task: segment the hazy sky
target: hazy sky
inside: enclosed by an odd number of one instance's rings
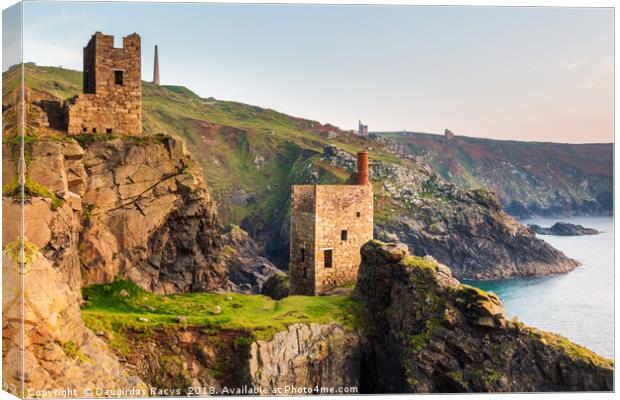
[[[335,125],[345,129],[357,128],[358,118],[369,125],[370,130],[404,130],[442,132],[445,127],[464,135],[509,139],[566,142],[609,142],[613,140],[613,9],[380,6],[351,6],[117,3],[28,3],[24,4],[24,59],[42,65],[57,65],[82,70],[82,48],[96,30],[119,37],[137,31],[143,38],[143,80],[152,80],[153,45],[159,44],[161,83],[183,85],[203,96],[244,102]]]

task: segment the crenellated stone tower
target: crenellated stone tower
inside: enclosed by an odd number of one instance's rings
[[[361,259],[360,250],[362,245],[373,238],[373,190],[368,178],[368,152],[359,152],[357,159],[356,185],[294,185],[292,196],[289,279],[291,295],[319,295],[336,286],[355,282]]]
[[[109,133],[125,135],[138,135],[142,133],[141,96],[141,38],[136,32],[123,38],[123,48],[114,48],[114,36],[96,32],[84,48],[83,93],[69,100],[65,105],[68,132],[72,134],[95,133]]]

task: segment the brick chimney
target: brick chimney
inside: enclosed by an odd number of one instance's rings
[[[160,86],[159,68],[158,51],[158,47],[159,46],[155,45],[154,56],[154,68],[153,79],[153,83]]]
[[[369,177],[368,156],[368,152],[364,151],[357,153],[357,185],[369,185]]]

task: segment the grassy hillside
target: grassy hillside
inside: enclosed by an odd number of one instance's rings
[[[515,201],[526,207],[549,209],[567,207],[579,207],[578,203],[587,201],[583,211],[587,213],[588,200],[599,200],[604,211],[611,211],[611,199],[613,176],[613,144],[568,144],[537,142],[506,141],[457,136],[450,140],[446,140],[443,135],[409,132],[381,132],[377,134],[385,138],[403,153],[415,156],[428,163],[446,180],[467,188],[486,188],[494,191],[506,207]]]
[[[450,264],[465,277],[479,276],[492,277],[520,274],[531,263],[548,263],[561,270],[567,261],[563,255],[550,249],[502,211],[492,194],[484,190],[464,191],[437,178],[430,166],[418,157],[403,153],[392,141],[374,137],[361,137],[333,126],[287,115],[268,109],[240,103],[200,97],[186,88],[178,86],[159,86],[143,82],[143,127],[147,138],[162,132],[180,138],[188,145],[194,161],[203,170],[205,179],[216,202],[221,222],[241,225],[272,261],[282,268],[288,266],[291,185],[303,183],[344,183],[356,167],[354,153],[365,148],[369,151],[371,179],[374,187],[375,235],[386,240],[403,241],[418,255],[434,255],[442,262]],[[47,111],[43,107],[60,103],[81,91],[81,72],[57,68],[26,65],[28,140],[44,137],[63,141],[67,136],[58,120],[63,113]],[[16,110],[9,103],[14,96],[3,92],[3,114]],[[46,115],[56,122],[56,128],[46,126]],[[481,162],[495,161],[491,154],[479,157]],[[454,242],[461,247],[458,259],[454,258]],[[552,197],[555,193],[542,186],[541,193]],[[7,80],[14,79],[15,70],[4,74]],[[479,251],[482,247],[490,249],[487,255]],[[436,170],[443,174],[441,165],[436,165]]]
[[[336,127],[286,115],[269,109],[235,102],[201,98],[187,88],[179,86],[158,86],[143,81],[143,126],[146,134],[165,133],[184,139],[196,162],[201,165],[207,182],[217,202],[224,222],[239,224],[248,216],[260,215],[266,218],[273,215],[280,199],[289,197],[290,185],[298,181],[307,163],[321,153],[327,144],[334,144],[351,153],[373,146],[371,159],[402,163],[399,158],[368,140],[340,130]],[[35,93],[46,93],[62,100],[69,98],[81,92],[82,72],[53,67],[42,67],[26,65],[26,86]],[[342,183],[349,176],[340,170],[316,163],[321,170],[321,182]]]

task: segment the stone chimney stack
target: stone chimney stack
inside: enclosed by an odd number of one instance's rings
[[[369,175],[368,156],[368,152],[364,151],[357,153],[357,185],[369,185]]]
[[[158,52],[158,47],[159,46],[155,45],[154,56],[154,68],[153,79],[153,83],[157,85],[160,85],[159,69]]]

